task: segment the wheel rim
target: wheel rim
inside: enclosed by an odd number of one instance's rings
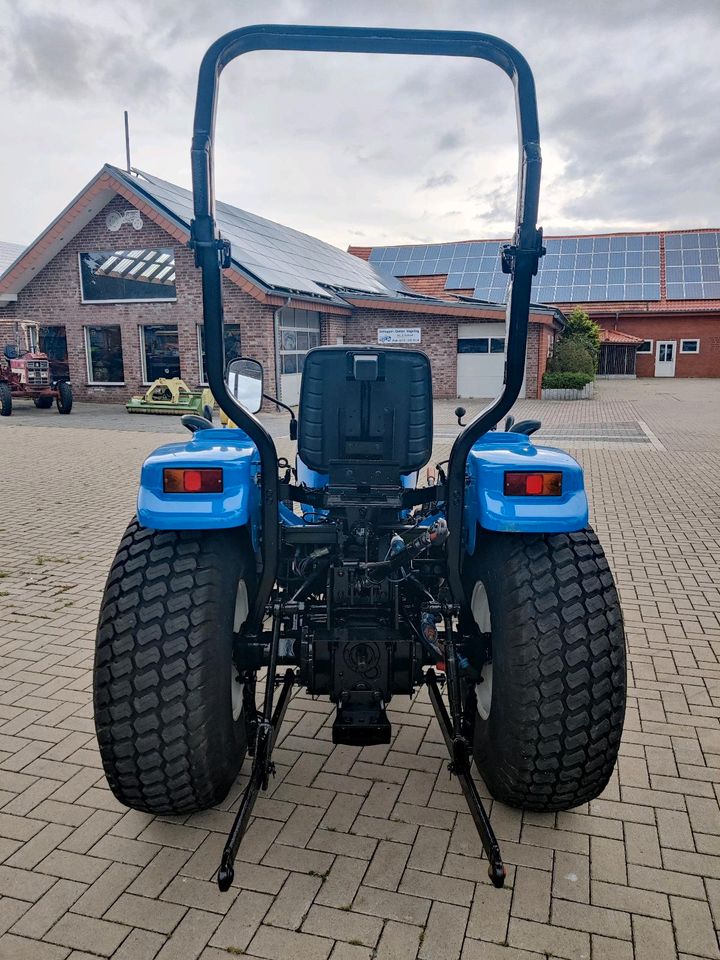
[[[233,626],[233,630],[236,634],[247,618],[249,611],[249,605],[247,587],[244,579],[240,579],[237,590]],[[244,686],[239,676],[235,663],[231,660],[231,699],[233,720],[238,721],[242,712],[243,704],[243,692]]]
[[[483,720],[488,720],[490,715],[492,703],[493,669],[492,663],[485,663],[480,673],[480,679],[475,687],[478,716]],[[488,597],[484,584],[480,580],[475,584],[471,600],[471,609],[473,617],[480,632],[485,633],[491,633],[491,617]]]

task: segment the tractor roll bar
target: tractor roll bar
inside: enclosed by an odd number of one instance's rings
[[[523,379],[531,284],[542,252],[542,233],[536,229],[541,163],[534,77],[524,57],[514,47],[499,38],[475,32],[278,25],[254,25],[230,32],[213,43],[202,60],[198,81],[191,154],[194,214],[190,242],[202,274],[203,308],[209,385],[219,406],[255,443],[260,454],[262,482],[262,574],[247,630],[259,630],[276,575],[279,537],[277,450],[273,440],[256,416],[246,411],[228,392],[224,378],[222,268],[230,265],[230,249],[216,233],[213,152],[219,75],[225,66],[240,55],[257,50],[282,50],[471,57],[493,62],[509,76],[514,85],[519,138],[519,176],[514,239],[503,251],[503,270],[512,275],[507,310],[507,356],[504,388],[500,396],[474,418],[456,440],[452,448],[447,471],[447,516],[450,535],[447,545],[448,578],[456,603],[463,600],[461,573],[463,509],[467,454],[477,439],[501,419],[517,399]]]

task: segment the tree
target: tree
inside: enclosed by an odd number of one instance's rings
[[[548,363],[548,370],[553,373],[563,373],[567,372],[588,374],[593,376],[595,372],[595,363],[593,355],[583,339],[579,337],[570,337],[562,339],[556,343],[553,353]]]
[[[566,317],[566,325],[562,335],[561,342],[572,342],[580,345],[585,348],[592,358],[594,371],[597,369],[600,353],[600,325],[579,307],[575,307]]]

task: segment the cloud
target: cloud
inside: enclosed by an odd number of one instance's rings
[[[420,189],[434,189],[442,187],[450,186],[457,183],[457,176],[450,172],[444,172],[444,173],[428,177]]]
[[[152,56],[137,31],[124,33],[81,21],[61,13],[29,10],[19,5],[15,6],[5,47],[10,84],[23,92],[39,94],[50,100],[99,96],[107,101],[124,102],[132,98],[163,100],[171,81],[170,71]]]
[[[105,161],[123,163],[122,108],[130,109],[134,163],[167,179],[189,185],[189,149],[197,68],[205,49],[222,33],[251,22],[327,23],[483,31],[500,35],[524,52],[536,76],[544,164],[540,219],[548,232],[720,225],[719,127],[714,118],[720,98],[720,2],[703,0],[681,5],[664,0],[603,0],[582,4],[572,0],[513,0],[511,18],[505,5],[462,0],[345,0],[242,0],[215,0],[209,5],[190,0],[92,0],[64,0],[53,7],[44,0],[0,0],[0,106],[4,131],[11,131],[15,149],[5,155],[4,177],[15,186],[0,193],[0,239],[23,241],[40,232]],[[220,198],[345,246],[350,241],[371,243],[428,242],[510,234],[514,212],[517,154],[512,85],[497,67],[471,59],[256,52],[229,65],[222,77],[218,116],[217,191]]]

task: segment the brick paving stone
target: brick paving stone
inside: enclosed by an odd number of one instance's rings
[[[469,912],[467,908],[440,902],[435,902],[431,909],[420,948],[419,953],[420,960],[456,960],[461,954]]]
[[[581,855],[557,851],[554,858],[554,865],[552,895],[562,899],[588,903],[589,899],[590,878],[589,874],[590,868],[589,858]],[[517,872],[519,875],[520,867]]]
[[[664,894],[638,888],[606,883],[601,881],[593,881],[591,887],[591,896],[593,904],[601,907],[664,919],[670,919],[670,913],[668,897]]]
[[[257,931],[248,948],[248,954],[267,960],[286,960],[291,957],[295,960],[327,960],[332,949],[333,940],[304,933],[292,932],[268,926],[261,926]]]
[[[542,922],[548,922],[550,915],[552,875],[548,872],[522,866],[517,868],[514,882],[513,915],[524,919]]]
[[[322,884],[315,898],[316,903],[328,906],[344,908],[351,903],[366,873],[368,866],[366,861],[348,857],[337,856],[327,876],[322,880]]]
[[[124,893],[117,899],[113,905],[104,915],[105,919],[160,933],[169,934],[175,928],[186,911],[184,907],[175,904],[162,902],[157,900]]]
[[[66,960],[70,952],[68,948],[58,946],[9,934],[6,934],[0,938],[0,960]]]
[[[426,922],[430,907],[429,900],[414,896],[397,893],[366,887],[360,887],[353,904],[354,911],[370,914],[382,918],[400,921],[404,923],[421,925]]]
[[[708,905],[704,902],[676,897],[670,897],[672,916],[678,950],[687,953],[716,960],[720,955],[717,935],[713,926],[713,922]]]
[[[382,919],[369,916],[365,916],[349,911],[340,910],[315,904],[310,910],[302,925],[303,932],[364,945],[374,947],[378,942],[383,926]]]
[[[125,925],[100,919],[86,917],[76,914],[66,913],[44,936],[48,942],[91,952],[110,957],[131,930],[130,924]]]
[[[410,845],[386,841],[380,841],[365,875],[364,883],[369,886],[378,887],[390,890],[396,890],[401,880],[412,849]]]
[[[587,932],[547,925],[512,917],[509,924],[507,941],[509,945],[533,952],[540,952],[571,960],[587,960],[590,956],[590,938]]]
[[[638,916],[633,916],[633,940],[635,948],[635,960],[673,960],[677,957],[672,924],[668,921]]]
[[[467,928],[467,936],[473,939],[501,943],[505,943],[506,939],[513,891],[507,888],[498,890],[488,885],[478,885],[473,900]]]
[[[302,874],[292,873],[288,877],[283,887],[265,916],[264,923],[293,930],[299,929],[315,898],[323,883],[321,878]],[[348,901],[344,901],[349,903],[353,899],[351,894]],[[333,864],[333,871],[337,864]]]
[[[211,945],[221,948],[227,955],[232,952],[242,951],[246,949],[257,929],[273,903],[271,896],[250,891],[242,890],[228,912],[215,931],[210,941]]]
[[[597,934],[591,934],[591,947],[593,960],[634,960],[634,949],[632,944],[626,941],[615,939],[609,936],[604,936]]]
[[[394,921],[389,921],[385,925],[382,936],[377,948],[376,956],[377,960],[414,960],[417,956],[420,945],[421,928]]]
[[[134,929],[113,955],[113,960],[154,960],[166,940],[163,935],[140,929]]]
[[[129,886],[138,874],[139,868],[125,864],[117,863],[110,866],[87,890],[73,905],[73,911],[89,916],[100,917],[109,909],[116,900]]]
[[[713,924],[720,926],[720,548],[716,499],[706,480],[720,472],[720,393],[717,382],[653,382],[597,384],[598,400],[580,406],[521,400],[517,414],[542,419],[551,432],[587,419],[597,427],[645,422],[666,448],[577,445],[571,448],[585,469],[594,520],[622,593],[630,667],[627,720],[620,765],[601,798],[557,815],[529,814],[492,803],[491,816],[510,870],[504,891],[489,886],[479,841],[456,782],[447,777],[445,751],[426,694],[392,703],[393,743],[362,749],[331,744],[332,706],[298,695],[292,702],[277,753],[278,775],[256,807],[257,816],[239,854],[234,885],[226,898],[217,892],[214,874],[248,768],[220,807],[188,818],[154,818],[119,806],[104,782],[94,738],[90,700],[94,622],[107,568],[135,499],[138,463],[170,430],[182,435],[177,423],[130,425],[123,416],[79,403],[76,418],[63,418],[71,432],[19,415],[0,425],[21,441],[6,448],[3,481],[20,506],[43,502],[46,531],[65,563],[37,565],[38,551],[20,509],[8,519],[17,559],[3,585],[30,615],[0,614],[0,935],[0,956],[85,960],[116,947],[113,960],[188,957],[218,960],[231,948],[251,957],[321,956],[341,960],[428,958],[454,955],[469,960],[538,960],[539,955],[586,958],[592,944],[592,960],[635,960],[663,960],[664,956],[718,960]],[[24,449],[40,437],[60,482],[69,482],[79,462],[93,462],[77,498],[56,505],[42,499],[41,478],[26,478]],[[338,916],[383,928],[375,948],[286,928],[303,923],[314,909],[313,918]],[[166,909],[179,911],[173,932],[143,930],[153,911],[167,929]],[[452,425],[452,403],[440,402],[436,422]],[[449,920],[468,915],[463,941]],[[435,459],[446,457],[450,441],[442,439]],[[88,428],[87,416],[113,429]],[[660,502],[674,505],[663,514],[651,507]]]
[[[190,909],[157,955],[156,960],[197,960],[213,934],[220,921],[220,917],[197,909]]]
[[[67,911],[80,897],[87,890],[84,884],[66,880],[58,880],[14,925],[11,929],[11,933],[30,938],[41,939],[47,932]]]

